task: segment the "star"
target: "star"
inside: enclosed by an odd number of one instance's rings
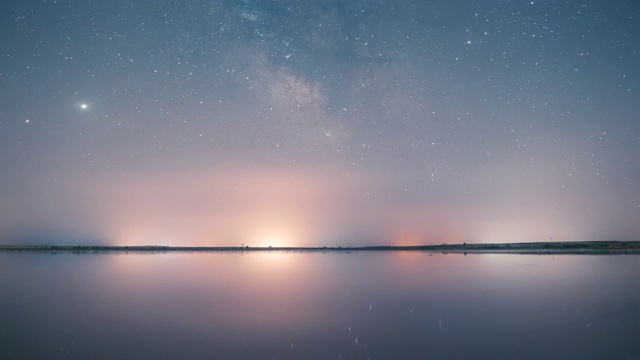
[[[86,111],[90,109],[90,105],[87,102],[77,101],[73,103],[73,106],[76,111]]]

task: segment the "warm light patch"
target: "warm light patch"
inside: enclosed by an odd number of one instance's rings
[[[265,231],[260,231],[252,236],[246,245],[254,247],[287,247],[296,246],[295,240],[293,235],[289,231],[281,230],[267,230]]]
[[[409,246],[422,245],[424,241],[420,235],[416,232],[408,231],[401,231],[394,235],[392,243],[395,246]]]

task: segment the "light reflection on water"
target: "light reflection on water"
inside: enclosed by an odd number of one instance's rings
[[[281,359],[310,358],[377,359],[468,358],[637,358],[640,354],[638,325],[640,321],[640,262],[636,256],[570,256],[430,254],[423,252],[358,252],[354,253],[250,252],[238,253],[84,254],[0,253],[0,340],[0,358],[232,358]]]

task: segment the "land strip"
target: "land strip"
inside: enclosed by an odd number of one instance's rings
[[[519,254],[640,254],[640,241],[577,241],[575,242],[540,242],[518,243],[495,243],[451,244],[404,246],[344,246],[302,247],[255,247],[249,246],[227,247],[183,247],[150,245],[146,246],[113,246],[91,245],[0,245],[0,251],[6,252],[15,251],[44,252],[151,252],[155,253],[174,252],[267,252],[271,251],[290,252],[349,252],[372,251],[420,251],[438,253],[494,253]]]

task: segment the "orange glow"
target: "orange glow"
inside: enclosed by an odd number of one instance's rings
[[[291,247],[296,246],[297,241],[295,237],[289,232],[285,230],[258,230],[254,235],[250,237],[249,241],[247,244],[251,246],[262,247],[267,247],[271,246],[276,247]]]
[[[309,168],[284,169],[245,167],[238,166],[198,172],[166,174],[139,173],[107,179],[98,179],[99,185],[82,190],[95,213],[87,224],[100,223],[100,236],[115,245],[217,246],[236,246],[245,245],[257,247],[279,246],[368,245],[394,245],[401,246],[450,243],[533,241],[566,238],[581,231],[567,212],[549,210],[543,207],[507,213],[500,207],[493,208],[475,204],[465,204],[464,209],[440,204],[405,204],[384,202],[362,189],[376,188],[373,174],[350,174],[347,180],[339,174],[341,169]]]
[[[413,231],[400,231],[393,237],[392,241],[392,245],[397,246],[405,246],[420,245],[424,244],[424,240],[422,236],[418,233]]]
[[[271,170],[235,170],[222,173],[171,177],[165,176],[160,180],[149,181],[148,176],[121,179],[117,184],[109,183],[98,193],[102,197],[97,201],[110,210],[102,217],[109,223],[111,243],[122,245],[225,246],[302,246],[309,245],[310,234],[316,234],[319,229],[326,228],[323,223],[343,217],[337,204],[342,197],[332,195],[337,191],[344,193],[348,192],[332,175],[320,176],[311,172],[282,172]],[[115,188],[123,191],[113,192]]]

